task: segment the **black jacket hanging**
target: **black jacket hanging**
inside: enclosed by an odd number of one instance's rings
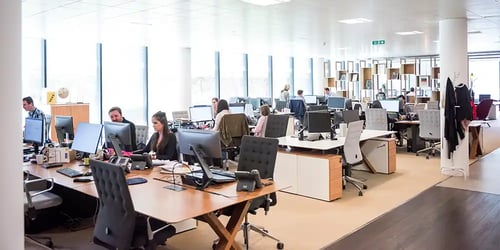
[[[458,144],[457,125],[456,126],[455,111],[456,101],[454,87],[449,77],[447,80],[445,100],[445,113],[444,111],[445,119],[444,132],[444,136],[447,141],[448,145],[448,159],[450,159],[453,152],[455,151]]]
[[[462,121],[466,120],[471,122],[472,118],[472,108],[470,102],[470,96],[469,91],[466,85],[462,83],[456,86],[455,89],[456,103],[457,107],[455,110],[455,117],[456,121],[457,131],[462,140],[465,136],[464,132],[465,128],[462,125]]]

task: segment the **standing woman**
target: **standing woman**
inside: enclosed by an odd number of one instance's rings
[[[281,90],[280,99],[280,101],[285,101],[286,103],[287,108],[288,106],[288,105],[290,98],[290,94],[289,92],[290,86],[289,84],[285,84],[284,88],[285,89]]]
[[[264,137],[265,133],[266,123],[267,125],[267,119],[270,113],[270,109],[268,105],[262,105],[260,108],[260,112],[261,116],[259,118],[256,126],[254,130],[254,135],[257,137]]]
[[[221,123],[222,117],[226,114],[230,114],[228,102],[224,99],[220,99],[218,103],[217,104],[217,112],[215,117],[215,121],[213,129],[215,131],[219,131],[220,121]]]
[[[156,159],[165,160],[178,160],[177,145],[176,136],[172,133],[168,127],[168,123],[167,118],[165,112],[159,111],[152,116],[152,120],[153,126],[155,133],[151,137],[143,151],[146,152],[152,152],[156,153]]]

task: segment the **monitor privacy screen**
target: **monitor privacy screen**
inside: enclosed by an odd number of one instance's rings
[[[195,122],[204,121],[209,121],[213,119],[212,114],[212,107],[208,105],[206,106],[194,106],[189,108],[190,118],[190,120]]]
[[[30,142],[35,143],[42,144],[43,140],[43,120],[41,119],[26,118],[25,121],[24,140]]]
[[[399,100],[380,100],[380,102],[383,108],[384,108],[389,112],[399,112]]]
[[[99,145],[99,143],[102,131],[103,125],[99,124],[83,123],[83,122],[78,124],[76,132],[71,148],[73,150],[91,154],[95,154]]]

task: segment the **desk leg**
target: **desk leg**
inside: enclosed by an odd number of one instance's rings
[[[476,126],[478,127],[469,127],[469,130],[471,134],[472,138],[470,147],[469,158],[471,159],[475,159],[478,155],[482,155],[482,150],[480,146],[479,139],[479,135],[481,128],[481,126]]]
[[[235,237],[239,231],[242,224],[245,216],[247,213],[251,203],[251,200],[234,205],[234,209],[229,221],[225,227],[214,213],[209,213],[202,216],[202,217],[212,228],[219,237],[219,241],[215,249],[242,249],[235,241]]]

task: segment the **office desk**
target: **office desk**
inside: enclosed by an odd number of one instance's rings
[[[253,192],[236,192],[236,182],[213,186],[206,189],[207,192],[201,191],[188,187],[184,191],[178,192],[163,188],[171,183],[157,180],[154,178],[163,179],[169,178],[172,176],[159,173],[159,168],[155,168],[151,170],[133,171],[126,178],[137,177],[147,178],[148,182],[144,184],[129,186],[130,193],[132,198],[135,210],[140,213],[150,216],[169,223],[176,223],[192,218],[200,218],[209,224],[219,237],[220,239],[216,249],[242,249],[234,240],[236,235],[253,199],[278,191],[284,187],[276,184],[266,186]],[[97,198],[97,192],[93,182],[85,183],[74,183],[72,179],[56,172],[57,168],[45,169],[35,164],[24,164],[24,169],[30,171],[30,174],[43,178],[53,177],[56,183],[83,193]],[[233,212],[228,222],[225,226],[213,212],[232,206],[234,207]],[[76,163],[65,164],[65,167],[82,168]]]
[[[284,185],[290,186],[282,191],[326,201],[331,201],[342,197],[342,167],[340,155],[326,153],[326,151],[337,148],[342,147],[345,141],[345,137],[340,137],[336,140],[300,141],[297,138],[288,136],[279,138],[279,144],[283,146],[287,146],[305,149],[318,150],[316,151],[297,151],[292,149],[290,152],[283,150],[278,151],[275,168],[275,180]],[[363,141],[378,137],[389,135],[394,131],[363,130],[359,141]],[[367,166],[372,166],[373,161],[364,155],[363,160],[368,162]],[[375,168],[370,170],[375,173]]]
[[[409,136],[408,137],[412,140],[407,140],[407,151],[415,153],[419,150],[425,148],[425,143],[419,136],[419,129],[420,121],[418,120],[399,120],[401,121],[396,121],[397,124],[403,124],[408,126],[409,127],[407,131],[408,131]]]
[[[471,122],[468,127],[469,131],[470,138],[469,139],[469,159],[474,159],[479,156],[483,154],[482,149],[482,130],[481,121],[471,121]]]

